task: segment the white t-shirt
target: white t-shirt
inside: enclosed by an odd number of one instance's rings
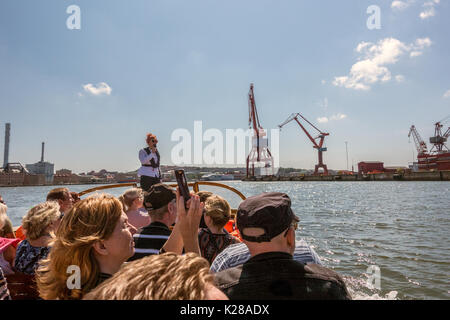
[[[151,159],[154,159],[155,163],[159,161],[158,160],[156,153],[152,152],[150,148],[150,154],[146,154],[148,153],[143,149],[142,148],[139,152],[139,159],[142,165],[143,164],[150,165],[151,163]],[[138,177],[142,176],[146,176],[155,177],[159,178],[159,168],[155,168],[148,166],[141,166],[138,170]]]

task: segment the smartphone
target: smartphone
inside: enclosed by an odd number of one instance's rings
[[[178,186],[180,191],[180,195],[183,197],[185,205],[185,208],[187,208],[186,205],[187,202],[190,198],[190,194],[188,185],[187,180],[185,175],[184,170],[180,169],[176,170],[174,170]]]

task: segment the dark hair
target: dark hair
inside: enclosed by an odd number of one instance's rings
[[[46,201],[50,201],[63,200],[61,201],[67,200],[67,195],[72,196],[67,188],[54,188],[56,189],[52,189],[47,195]]]

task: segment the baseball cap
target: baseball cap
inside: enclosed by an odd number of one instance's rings
[[[144,207],[148,210],[155,210],[160,208],[166,205],[176,198],[176,191],[172,188],[163,183],[159,183],[151,186],[149,191],[144,193]]]
[[[245,240],[252,242],[270,242],[272,238],[280,234],[290,226],[293,221],[299,222],[299,218],[294,214],[291,208],[291,201],[288,195],[284,193],[274,192],[270,192],[250,197],[243,201],[239,206],[236,216],[236,223],[242,238]],[[247,236],[244,231],[247,228],[260,228],[264,230],[264,234],[257,236]]]

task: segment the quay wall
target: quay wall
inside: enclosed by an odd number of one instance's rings
[[[388,172],[363,175],[336,175],[320,176],[308,175],[288,177],[283,176],[281,177],[261,177],[245,178],[241,181],[450,181],[450,171],[436,171],[432,172],[416,172],[398,173]]]

